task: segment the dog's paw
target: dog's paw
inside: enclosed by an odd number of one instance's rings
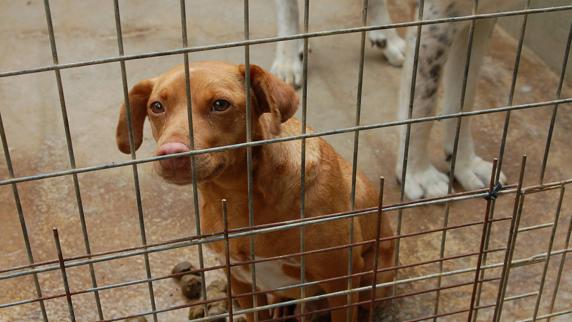
[[[405,183],[405,194],[408,199],[415,200],[425,198],[432,198],[445,196],[448,191],[449,178],[443,173],[438,170],[432,165],[428,165],[425,169],[419,170],[410,169],[407,173]],[[399,181],[401,178],[401,172],[398,168],[396,172]]]
[[[276,57],[271,68],[271,72],[278,77],[288,84],[298,89],[301,86],[303,77],[303,66],[301,57],[300,53],[292,57],[288,57],[284,56]]]
[[[483,188],[489,186],[492,169],[492,163],[482,160],[479,156],[475,156],[466,161],[462,160],[458,161],[455,171],[455,179],[467,190],[474,190]],[[506,182],[506,176],[501,172],[499,179],[500,183],[504,185]]]
[[[402,66],[405,60],[405,54],[406,44],[403,39],[396,35],[392,37],[388,37],[380,30],[370,31],[368,35],[371,45],[381,49],[384,55],[390,64],[394,66],[398,67]]]

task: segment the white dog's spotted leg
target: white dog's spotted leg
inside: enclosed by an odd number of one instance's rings
[[[452,42],[460,28],[459,24],[446,23],[433,25],[422,28],[421,43],[419,50],[418,62],[412,118],[417,118],[429,116],[434,114],[437,91],[443,68]],[[432,122],[424,122],[411,125],[406,181],[403,183],[406,196],[410,199],[417,199],[427,197],[437,197],[446,195],[448,188],[448,177],[433,166],[430,161],[427,144],[432,126]],[[416,28],[411,28],[409,32],[406,60],[403,72],[400,97],[399,119],[403,120],[408,118],[410,101],[410,93],[413,68]],[[402,125],[401,130],[398,159],[396,170],[396,174],[399,180],[402,174],[403,159],[405,150],[406,127]],[[429,13],[435,16],[445,16],[438,9],[429,7]]]
[[[459,138],[455,170],[455,177],[465,189],[470,190],[483,188],[489,185],[492,168],[492,163],[482,160],[476,153],[471,133],[470,118],[463,118]],[[461,102],[462,89],[468,45],[468,29],[465,29],[453,44],[446,67],[444,77],[444,83],[445,93],[443,101],[444,105],[443,112],[447,114],[458,113]],[[477,77],[487,48],[489,38],[496,21],[491,19],[478,21],[475,26],[469,74],[468,76],[463,111],[470,111],[473,106]],[[452,156],[457,124],[457,119],[448,119],[445,124],[444,148],[449,161]],[[507,180],[502,172],[499,178],[503,185]]]
[[[387,29],[385,30],[376,30],[368,32],[368,37],[373,46],[375,46],[381,49],[384,55],[390,64],[396,66],[402,66],[405,60],[405,53],[406,45],[404,40],[400,37],[395,29]],[[385,4],[385,0],[371,0],[369,3],[369,10],[371,14],[370,25],[379,25],[390,24],[391,20]]]
[[[295,87],[299,87],[302,83],[303,71],[302,58],[300,54],[300,50],[303,46],[303,40],[297,40],[277,42],[275,58],[270,71],[289,84]],[[277,20],[278,36],[286,36],[299,33],[299,17],[297,0],[276,0],[275,3]]]

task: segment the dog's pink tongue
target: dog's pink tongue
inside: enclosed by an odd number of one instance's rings
[[[186,152],[190,151],[188,147],[184,144],[180,143],[166,143],[161,146],[157,152],[157,156]],[[190,161],[188,157],[180,157],[178,158],[164,159],[160,161],[161,166],[168,169],[181,169],[185,168],[189,166]]]

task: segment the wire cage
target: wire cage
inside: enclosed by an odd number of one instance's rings
[[[188,29],[190,12],[203,5],[183,0],[169,5],[176,9],[178,46],[173,49],[148,50],[132,54],[125,53],[126,38],[137,38],[139,30],[126,28],[125,17],[133,6],[118,0],[105,2],[110,16],[98,18],[116,28],[106,41],[116,41],[116,52],[89,60],[74,57],[70,62],[60,62],[56,42],[58,28],[49,5],[58,2],[47,0],[33,4],[43,10],[51,62],[39,67],[6,68],[0,72],[3,87],[13,89],[8,83],[26,77],[48,75],[48,80],[40,83],[40,91],[55,89],[62,118],[47,116],[39,121],[64,127],[63,145],[43,144],[42,149],[67,150],[66,162],[17,171],[26,158],[9,137],[19,121],[8,107],[0,107],[0,133],[5,161],[0,167],[0,194],[4,200],[0,220],[6,223],[2,242],[19,244],[1,249],[0,261],[0,320],[82,320],[115,321],[143,317],[156,320],[172,320],[185,316],[189,308],[224,302],[228,312],[204,316],[193,321],[231,319],[249,313],[297,304],[303,308],[280,320],[295,317],[309,318],[303,303],[340,296],[392,287],[391,296],[371,299],[371,306],[382,305],[370,320],[432,320],[505,321],[568,320],[571,316],[572,279],[567,254],[571,252],[572,201],[565,187],[572,182],[569,142],[571,118],[566,113],[572,98],[567,98],[566,72],[572,37],[572,24],[565,40],[558,77],[524,47],[528,17],[572,11],[572,4],[563,1],[553,6],[533,7],[529,0],[523,8],[499,12],[477,12],[475,0],[473,14],[423,20],[422,12],[406,21],[380,25],[367,24],[367,0],[353,5],[361,7],[360,25],[311,31],[310,26],[310,0],[303,1],[303,32],[289,36],[253,37],[251,31],[252,1],[244,0],[232,17],[242,25],[241,40],[191,46],[193,31]],[[146,63],[165,56],[187,66],[197,56],[225,49],[238,50],[247,71],[255,60],[251,52],[255,47],[303,38],[303,84],[300,91],[302,134],[256,141],[249,135],[244,143],[153,157],[132,151],[128,160],[107,159],[96,164],[77,160],[79,150],[73,139],[81,130],[74,121],[80,101],[70,101],[64,90],[83,74],[71,75],[74,71],[106,66],[115,71],[115,80],[109,82],[127,103],[131,78],[143,75],[129,76],[127,64],[132,62],[144,70]],[[380,178],[379,206],[306,218],[302,210],[299,219],[255,226],[252,204],[252,149],[259,146],[297,140],[302,142],[301,163],[304,167],[306,139],[321,137],[349,141],[346,155],[351,157],[353,184],[365,152],[364,139],[373,140],[398,128],[405,128],[408,143],[412,125],[449,119],[457,122],[456,143],[462,119],[485,119],[481,124],[495,123],[493,130],[480,129],[476,141],[482,141],[494,150],[492,180],[486,189],[456,192],[451,182],[447,196],[407,201],[403,186]],[[520,30],[515,42],[498,50],[511,59],[505,60],[506,75],[493,74],[487,86],[497,87],[494,76],[507,80],[508,99],[481,100],[473,110],[426,117],[401,120],[386,119],[364,122],[364,115],[373,115],[363,94],[368,72],[367,31],[410,28],[417,32],[413,70],[423,62],[418,60],[422,28],[446,23],[471,22],[471,31],[478,20],[517,16]],[[271,293],[278,290],[256,289],[256,265],[285,257],[258,258],[252,242],[249,260],[231,263],[229,256],[215,260],[202,248],[209,243],[222,242],[226,245],[234,238],[245,238],[297,228],[301,231],[300,252],[286,256],[295,259],[332,249],[305,251],[303,229],[309,225],[354,219],[371,214],[391,217],[396,234],[367,241],[336,246],[347,250],[362,244],[396,241],[396,263],[390,268],[373,267],[376,272],[396,271],[395,280],[352,289],[351,279],[369,272],[350,272],[337,278],[348,280],[348,290],[293,299],[244,309],[231,304],[237,297]],[[140,173],[145,164],[180,156],[190,156],[244,148],[248,157],[249,227],[229,229],[226,219],[227,200],[221,200],[221,214],[226,228],[215,234],[201,233],[199,199],[196,180],[188,187],[145,189],[159,182]],[[352,125],[306,131],[313,87],[309,83],[313,66],[309,42],[346,35],[354,37],[353,67],[357,80],[347,76],[351,91],[341,93],[354,105]],[[169,301],[177,287],[170,280],[183,274],[171,272],[172,263],[194,256],[204,295],[199,301]],[[235,294],[229,286],[223,296],[209,297],[206,288],[211,272],[230,280],[230,267],[250,265],[254,283],[249,294]],[[96,204],[111,203],[109,195],[86,202],[86,194],[105,176],[107,181],[99,190],[114,189],[115,199],[121,201],[108,225],[94,220]],[[56,208],[64,217],[54,221],[42,216],[53,203],[67,203],[71,208]],[[540,78],[536,84],[541,98],[526,96],[526,86],[518,86],[529,77]],[[114,186],[115,169],[129,175],[130,185]],[[303,289],[321,282],[305,280],[303,272],[300,282],[281,289]],[[45,206],[29,206],[40,193],[51,194]],[[179,234],[151,230],[162,221]],[[184,224],[167,218],[169,213],[185,213]],[[168,197],[159,205],[148,202],[157,192]],[[499,184],[500,168],[509,174],[509,184]],[[170,207],[172,199],[184,195],[188,203]],[[408,156],[404,157],[401,182],[405,182]],[[368,168],[367,176],[392,175]],[[469,46],[464,73],[465,87],[471,50]],[[67,187],[65,199],[58,196],[60,187]],[[448,166],[453,180],[455,161]],[[541,120],[531,125],[526,123],[535,117]],[[347,307],[368,304],[348,302]],[[247,118],[247,129],[252,129],[251,118]],[[167,194],[166,189],[175,189],[175,194]],[[122,228],[129,222],[135,229]],[[186,72],[187,89],[191,79]],[[27,95],[16,89],[14,95]],[[247,99],[247,114],[252,113]],[[27,131],[34,132],[34,122]],[[123,237],[127,242],[114,242]]]

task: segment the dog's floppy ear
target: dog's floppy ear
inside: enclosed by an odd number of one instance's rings
[[[136,151],[140,146],[142,142],[144,120],[145,120],[147,113],[145,108],[154,85],[154,81],[147,79],[139,82],[130,90],[128,95],[129,99],[129,104],[131,112],[131,119],[133,134],[133,147]],[[120,110],[120,113],[116,131],[116,142],[119,149],[123,153],[128,154],[131,152],[129,142],[129,133],[128,128],[126,104],[122,103]]]
[[[250,77],[251,87],[255,96],[257,106],[259,114],[266,113],[271,113],[271,129],[272,134],[276,135],[280,133],[280,124],[286,121],[294,115],[298,107],[299,101],[294,89],[278,78],[256,65],[250,64]],[[245,76],[245,66],[240,64],[239,68],[241,73]]]

